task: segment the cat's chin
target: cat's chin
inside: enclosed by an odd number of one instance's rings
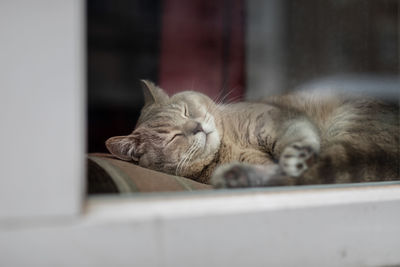
[[[211,132],[199,134],[197,141],[200,143],[200,148],[193,158],[189,164],[190,168],[185,170],[185,172],[179,174],[182,176],[189,177],[195,180],[206,183],[208,179],[204,180],[198,180],[199,176],[210,163],[214,161],[220,146],[221,140],[218,132],[215,130]]]
[[[203,152],[204,156],[214,155],[217,151],[220,145],[220,140],[219,135],[217,131],[213,131],[206,134],[205,135],[205,139],[203,148]]]
[[[214,158],[217,151],[218,151],[220,144],[220,140],[218,132],[214,130],[214,131],[208,133],[202,132],[203,133],[198,133],[196,137],[196,141],[199,145],[199,149],[194,158],[193,159],[192,164],[208,165]]]

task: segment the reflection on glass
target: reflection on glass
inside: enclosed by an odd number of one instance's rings
[[[164,135],[176,142],[182,139],[182,130],[207,137],[219,130],[218,114],[236,117],[254,108],[259,116],[276,112],[280,114],[268,121],[276,125],[275,132],[247,122],[247,127],[254,127],[254,136],[232,137],[230,143],[250,142],[252,146],[264,146],[263,154],[241,149],[233,159],[258,165],[255,169],[240,165],[219,170],[213,185],[221,187],[242,187],[244,182],[247,186],[308,184],[392,180],[399,172],[398,124],[399,58],[398,19],[399,2],[394,0],[374,1],[355,0],[349,1],[246,1],[242,0],[226,1],[191,1],[166,0],[162,1],[88,1],[88,89],[89,111],[88,152],[107,152],[105,141],[112,136],[123,136],[109,142],[109,148],[117,158],[128,159],[137,158],[138,164],[151,169],[143,169],[129,162],[118,160],[110,155],[89,154],[89,193],[176,191],[212,188],[209,184],[214,168],[198,168],[190,172],[183,168],[182,157],[176,150],[145,148],[153,153],[152,161],[143,156],[143,152],[133,147],[137,139],[130,135],[137,124],[144,101],[140,79],[152,80],[169,95],[188,90],[198,91],[223,104],[247,100],[257,101],[268,96],[308,89],[326,93],[331,90],[374,97],[391,102],[382,106],[372,102],[358,102],[336,117],[327,115],[327,106],[317,108],[316,102],[305,110],[301,109],[306,100],[296,97],[283,103],[275,99],[273,108],[257,108],[246,106],[222,110],[216,115],[209,109],[213,104],[198,105],[206,100],[190,94],[185,101],[176,101],[174,112],[183,111],[179,125],[186,125],[174,130],[164,127]],[[335,135],[338,130],[329,123],[336,119],[343,123],[352,123],[353,136],[345,141],[329,139],[326,135]],[[282,104],[305,112],[310,119],[302,120],[301,116],[281,112]],[[175,157],[176,165],[154,160],[154,153],[171,161]],[[149,83],[143,87],[154,98],[156,89]],[[357,118],[345,118],[363,109],[368,114]],[[330,148],[337,157],[324,157],[326,148]],[[279,133],[285,142],[278,143],[273,137]],[[243,171],[259,178],[241,177]],[[321,159],[325,160],[320,167],[311,167]],[[213,137],[204,141],[216,145]],[[238,126],[238,135],[247,130]],[[315,172],[309,176],[304,176],[304,172]],[[208,155],[195,154],[200,159]],[[359,169],[358,164],[370,166]],[[185,104],[189,110],[189,116],[185,112]],[[321,129],[329,130],[321,136]],[[259,173],[268,173],[268,179]],[[367,133],[374,138],[358,134]]]

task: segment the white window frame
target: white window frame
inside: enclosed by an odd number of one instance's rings
[[[84,187],[85,92],[84,79],[84,2],[79,0],[64,1],[42,0],[37,1],[5,0],[0,2],[0,78],[1,95],[0,102],[1,125],[5,127],[0,134],[2,173],[0,188],[0,266],[387,266],[400,264],[400,182],[391,182],[330,187],[322,186],[229,190],[164,194],[141,194],[123,197],[83,197]],[[35,152],[31,157],[25,156],[28,149]],[[29,114],[19,111],[28,108]],[[20,139],[29,137],[32,142]],[[11,154],[15,150],[22,154]],[[35,33],[25,35],[20,32]],[[40,130],[29,128],[37,126]]]
[[[56,217],[25,221],[3,221],[0,225],[0,265],[5,266],[162,266],[396,266],[400,261],[399,249],[400,245],[400,185],[397,181],[384,183],[334,187],[303,187],[297,188],[230,190],[211,192],[194,192],[167,194],[145,194],[128,197],[92,197],[85,201],[85,212],[74,218]]]
[[[84,25],[83,21],[84,2],[80,0],[41,0],[37,1],[21,0],[0,0],[0,128],[0,159],[2,180],[0,178],[0,219],[52,216],[70,216],[80,214],[84,191],[85,119],[85,102]]]

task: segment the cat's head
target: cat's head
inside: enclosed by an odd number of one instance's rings
[[[106,141],[107,149],[115,156],[124,160],[132,160],[138,162],[140,166],[181,176],[191,177],[197,174],[214,159],[220,145],[220,135],[217,125],[217,106],[209,97],[197,92],[187,91],[176,94],[170,97],[160,88],[148,81],[143,80],[143,89],[145,100],[145,105],[142,110],[135,130],[130,135],[112,137]]]

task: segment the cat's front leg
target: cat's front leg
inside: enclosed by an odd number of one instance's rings
[[[252,187],[275,186],[289,185],[293,184],[293,179],[283,174],[279,165],[278,164],[262,165],[254,165],[238,162],[223,165],[217,168],[212,177],[210,183],[216,188],[243,188]]]
[[[299,177],[314,163],[320,149],[320,139],[317,128],[305,118],[299,118],[287,122],[283,133],[277,141],[277,149],[274,156],[279,159],[279,164],[284,174],[285,174],[291,177]]]

